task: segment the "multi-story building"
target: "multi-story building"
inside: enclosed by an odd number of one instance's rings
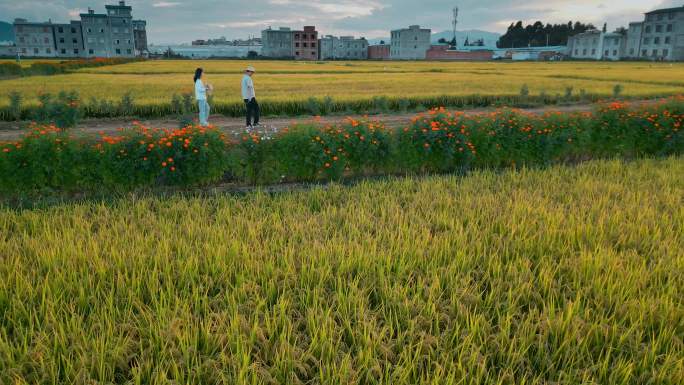
[[[602,59],[615,61],[620,60],[625,57],[625,52],[627,40],[626,36],[624,34],[617,32],[611,33],[603,33],[603,48]]]
[[[82,57],[84,54],[84,44],[83,39],[82,26],[80,21],[71,21],[70,24],[54,24],[53,27],[56,52],[58,57]]]
[[[14,23],[14,30],[17,37],[17,49],[19,54],[23,56],[42,57],[132,57],[142,54],[147,48],[147,39],[145,29],[145,21],[139,20],[133,22],[131,13],[133,9],[123,1],[119,1],[118,5],[106,5],[107,14],[99,14],[90,9],[85,13],[80,14],[80,21],[73,21],[68,24],[55,24],[50,21],[45,23],[34,23],[21,19],[16,19]]]
[[[364,37],[357,39],[351,36],[336,37],[331,35],[327,35],[319,40],[319,56],[321,60],[340,59],[345,59],[360,60],[368,58],[368,42]]]
[[[625,52],[623,58],[631,59],[635,59],[640,57],[640,49],[642,34],[643,26],[643,22],[633,22],[628,25],[625,47]]]
[[[652,11],[645,14],[645,19],[643,23],[641,45],[639,50],[642,58],[650,58],[656,60],[684,60],[684,6],[681,7],[662,9]]]
[[[56,52],[53,29],[53,25],[51,21],[39,23],[35,22],[28,22],[27,20],[18,18],[14,22],[14,29],[17,53],[26,57],[56,57]]]
[[[379,44],[377,45],[372,45],[368,46],[368,59],[373,60],[385,60],[390,59],[390,44]]]
[[[293,51],[295,60],[318,60],[318,48],[317,44],[318,40],[318,32],[316,31],[314,26],[306,26],[300,31],[293,31]]]
[[[148,54],[148,49],[146,29],[146,20],[132,20],[133,29],[135,49],[135,56],[144,56]]]
[[[133,7],[125,5],[125,1],[119,1],[119,5],[105,5],[110,26],[110,38],[111,44],[110,53],[112,57],[133,57],[135,49],[132,18],[131,12]]]
[[[431,47],[431,29],[421,29],[419,25],[413,25],[406,29],[400,29],[391,31],[391,40],[390,55],[391,59],[408,60],[425,59],[427,50]]]
[[[88,9],[88,12],[80,14],[82,25],[85,54],[86,57],[110,57],[111,55],[110,27],[108,18],[106,14],[96,14],[93,9]]]
[[[570,37],[568,40],[568,49],[570,57],[577,59],[588,59],[599,60],[602,58],[603,50],[603,33],[599,30],[593,29]]]
[[[291,29],[286,27],[281,27],[278,29],[273,29],[269,28],[262,31],[262,56],[270,58],[290,58],[294,56],[293,47],[293,34]]]

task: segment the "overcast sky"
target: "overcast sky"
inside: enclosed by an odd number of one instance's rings
[[[133,17],[148,20],[148,36],[151,43],[189,42],[194,39],[225,36],[229,38],[245,38],[251,35],[260,35],[260,31],[266,27],[315,25],[321,33],[363,36],[368,38],[387,37],[391,29],[416,24],[430,28],[435,32],[451,29],[451,8],[456,5],[460,7],[459,30],[478,29],[503,33],[511,22],[518,20],[552,22],[583,21],[600,25],[607,21],[610,29],[641,19],[644,12],[661,7],[684,5],[684,0],[530,0],[526,1],[502,0],[385,0],[254,0],[248,1],[222,0],[127,0],[133,7]],[[92,7],[98,12],[104,12],[104,5],[119,1],[85,0],[0,0],[0,20],[11,21],[16,17],[38,20],[64,21],[78,18],[78,13]]]

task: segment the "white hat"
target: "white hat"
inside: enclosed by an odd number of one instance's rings
[[[246,68],[246,71],[252,72],[256,72],[254,67],[250,65]]]

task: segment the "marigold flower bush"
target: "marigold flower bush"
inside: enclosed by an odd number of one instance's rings
[[[137,125],[133,129],[121,130],[114,135],[78,136],[68,134],[55,126],[34,126],[21,141],[0,143],[0,191],[16,192],[45,189],[66,190],[89,190],[108,189],[121,190],[154,185],[196,185],[220,180],[227,167],[227,156],[225,138],[217,129],[190,126],[182,129],[155,129]]]
[[[647,156],[666,156],[684,153],[684,135],[681,130],[684,119],[684,98],[679,97],[648,107],[634,107],[624,103],[603,104],[593,112],[532,114],[514,110],[501,110],[490,113],[469,115],[440,108],[418,115],[405,127],[388,129],[379,121],[349,119],[340,125],[321,125],[315,120],[308,124],[295,125],[279,132],[245,134],[229,140],[215,128],[189,127],[174,130],[148,128],[139,125],[111,136],[77,137],[65,133],[55,126],[35,126],[22,141],[0,144],[0,185],[4,191],[17,192],[47,188],[66,190],[95,189],[126,189],[155,185],[194,185],[229,180],[239,183],[264,184],[291,181],[335,180],[356,175],[392,173],[452,172],[472,169],[547,165],[555,163],[607,157],[637,158]]]

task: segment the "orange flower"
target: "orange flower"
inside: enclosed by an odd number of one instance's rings
[[[166,167],[167,165],[167,163],[166,162],[162,162],[162,167]]]

